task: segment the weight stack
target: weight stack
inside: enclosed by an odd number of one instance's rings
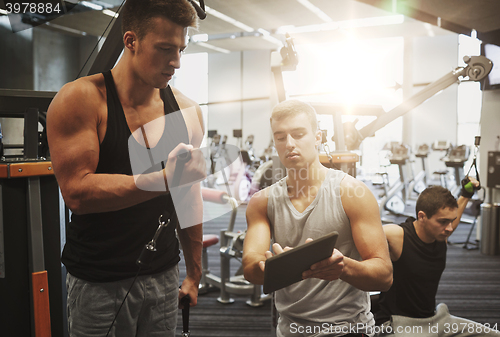
[[[489,204],[491,203],[483,203],[481,206],[481,238],[480,245],[481,253],[487,255],[500,255],[500,203]]]

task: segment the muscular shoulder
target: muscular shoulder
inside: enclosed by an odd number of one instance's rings
[[[54,99],[58,101],[63,101],[67,103],[75,102],[81,104],[91,104],[94,102],[105,99],[106,94],[104,80],[103,76],[100,74],[84,77],[68,83],[62,87]]]
[[[172,91],[178,104],[181,109],[185,109],[191,107],[197,107],[198,105],[196,102],[185,95],[177,89],[171,86]]]
[[[267,215],[267,206],[270,187],[266,187],[265,189],[259,191],[254,194],[253,195],[248,203],[247,208],[247,214],[250,213],[259,213],[263,215]]]
[[[199,145],[202,140],[204,132],[204,125],[202,113],[200,106],[193,100],[181,93],[177,88],[171,87],[173,93],[179,107],[183,111],[183,115],[189,129],[190,138],[192,139],[192,143]]]
[[[364,183],[348,174],[345,174],[345,175],[340,184],[341,190],[348,190],[350,189],[363,188],[367,186]]]
[[[402,227],[398,225],[394,224],[383,225],[383,229],[388,241],[389,247],[390,256],[392,261],[397,261],[401,255],[403,246],[404,238],[404,231]]]
[[[64,119],[66,124],[74,120],[78,123],[84,120],[87,121],[92,117],[99,119],[99,112],[102,111],[102,104],[106,102],[106,95],[104,81],[101,74],[94,75],[78,79],[63,86],[54,98],[48,110],[48,120],[59,118]]]
[[[344,209],[350,218],[349,213],[357,212],[361,209],[366,210],[378,209],[378,205],[376,200],[373,194],[365,184],[359,180],[347,174],[342,180],[340,186],[340,193],[342,202]],[[378,214],[378,210],[376,213]]]

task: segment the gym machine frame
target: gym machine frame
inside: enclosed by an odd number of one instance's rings
[[[16,277],[15,283],[22,285],[11,291],[16,292],[26,282],[18,278],[24,278],[24,267],[30,273],[29,282],[29,308],[31,336],[44,337],[61,334],[62,322],[62,290],[60,266],[59,260],[55,263],[48,262],[46,254],[59,256],[60,241],[55,247],[47,247],[48,253],[44,247],[47,243],[48,237],[56,237],[46,233],[54,226],[53,221],[43,224],[44,218],[42,208],[49,202],[53,202],[54,197],[50,197],[51,201],[41,199],[43,195],[47,197],[44,191],[47,186],[52,191],[57,187],[54,179],[40,177],[53,175],[51,162],[40,156],[39,151],[40,140],[38,130],[39,121],[45,127],[45,120],[39,111],[46,111],[56,92],[39,92],[27,90],[1,90],[0,92],[0,118],[24,118],[24,144],[20,145],[10,144],[5,146],[6,149],[23,148],[23,156],[9,156],[0,160],[0,178],[3,182],[0,186],[0,279],[5,279],[6,286],[11,284],[9,278]],[[26,209],[26,219],[19,222],[26,222],[26,239],[20,238],[15,250],[6,253],[8,259],[6,263],[4,235],[17,235],[25,230],[19,229],[14,230],[18,220],[12,221],[11,209],[4,209],[4,186],[8,189],[26,193],[26,204],[20,207]],[[27,244],[27,268],[23,266],[12,268],[15,261],[24,259],[22,252],[24,239]],[[9,228],[5,232],[4,227],[6,215]],[[5,271],[5,263],[11,264],[10,270]],[[17,200],[19,192],[11,197]],[[18,255],[15,260],[9,256]],[[10,299],[6,299],[5,304],[10,303]],[[20,306],[15,311],[19,314]],[[48,292],[51,285],[52,291]],[[22,300],[22,296],[16,300]]]
[[[374,136],[375,132],[379,130],[391,122],[415,108],[431,97],[455,83],[465,82],[464,78],[469,77],[468,81],[481,81],[488,75],[491,70],[493,65],[491,61],[482,55],[477,56],[464,56],[465,67],[458,67],[449,73],[437,80],[431,83],[399,105],[387,112],[381,115],[371,123],[359,130],[355,128],[355,123],[351,122],[344,123],[344,131],[347,149],[350,150],[358,149],[362,141],[367,137]]]
[[[362,141],[367,137],[374,136],[375,132],[379,130],[391,122],[407,113],[424,102],[431,97],[455,83],[465,81],[467,81],[463,79],[469,77],[468,81],[480,81],[486,77],[491,70],[493,65],[491,61],[482,55],[477,56],[464,56],[465,67],[458,67],[449,73],[437,80],[431,83],[402,103],[391,110],[381,115],[371,123],[359,130],[355,128],[355,122],[348,122],[344,123],[344,133],[347,149],[350,150],[358,149]],[[389,191],[391,197],[393,191]],[[383,209],[381,208],[381,216]],[[385,199],[380,202],[385,202]]]
[[[204,294],[214,287],[220,288],[220,295],[217,300],[221,303],[228,304],[235,302],[229,294],[242,295],[251,295],[251,298],[246,303],[253,307],[258,307],[263,305],[263,301],[266,297],[262,297],[261,286],[252,284],[244,279],[242,275],[230,276],[230,262],[231,258],[242,258],[243,243],[245,232],[238,233],[234,232],[234,228],[237,212],[238,204],[235,198],[231,197],[225,192],[221,190],[206,189],[202,189],[203,200],[220,204],[224,204],[229,203],[232,209],[228,228],[220,230],[220,277],[213,274],[209,271],[207,249],[218,242],[216,235],[204,235],[203,239],[204,243],[202,258],[202,276],[200,282],[199,293]]]

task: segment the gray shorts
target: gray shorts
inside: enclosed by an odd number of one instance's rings
[[[135,282],[109,333],[109,337],[157,337],[174,336],[177,322],[179,283],[179,273],[177,265],[162,273],[151,275],[139,276]],[[105,337],[117,311],[132,283],[133,278],[115,282],[103,283],[87,282],[68,273],[66,283],[68,294],[67,308],[69,333],[71,337],[85,337],[90,336]]]

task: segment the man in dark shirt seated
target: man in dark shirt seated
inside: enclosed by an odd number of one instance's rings
[[[389,291],[380,293],[379,307],[375,314],[376,324],[381,325],[378,336],[407,336],[482,336],[490,334],[500,336],[498,332],[490,327],[468,320],[450,315],[447,306],[442,303],[436,307],[436,295],[440,279],[446,265],[447,239],[458,226],[462,214],[474,192],[467,192],[463,187],[461,195],[457,201],[448,190],[440,186],[432,186],[423,191],[418,198],[416,205],[416,213],[417,219],[410,217],[400,225],[392,224],[383,226],[389,245],[390,255],[393,262],[393,284]],[[479,189],[479,182],[473,178],[469,178],[475,189]]]

